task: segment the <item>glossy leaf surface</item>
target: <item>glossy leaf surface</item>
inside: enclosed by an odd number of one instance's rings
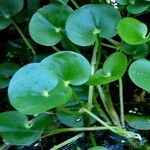
[[[51,46],[57,44],[61,39],[62,33],[64,29],[65,23],[68,17],[72,11],[72,9],[68,6],[67,5],[60,2],[56,2],[51,4],[50,4],[43,7],[38,10],[33,16],[29,24],[29,31],[31,36],[34,41],[42,45],[49,46]]]
[[[97,37],[108,38],[115,36],[117,33],[116,28],[117,24],[121,18],[120,13],[114,8],[108,5],[104,4],[87,4],[89,5],[85,5],[74,11],[68,18],[66,24],[66,30],[68,38],[73,42],[78,45],[83,46],[87,46],[91,45],[95,42]]]
[[[129,75],[132,81],[138,86],[145,90],[150,91],[150,83],[149,85],[150,81],[150,61],[145,59],[140,59],[136,61],[131,64],[129,70]]]
[[[25,145],[30,144],[34,142],[39,139],[44,130],[47,125],[49,121],[49,119],[48,115],[44,114],[39,115],[34,118],[33,119],[29,121],[27,117],[23,114],[19,112],[15,111],[10,111],[6,112],[0,113],[0,135],[9,143],[13,145]],[[16,120],[17,118],[17,122]]]
[[[89,78],[91,70],[91,67],[88,61],[81,55],[77,53],[69,51],[62,51],[64,52],[59,52],[49,56],[50,57],[45,58],[41,63],[45,66],[51,70],[52,69],[64,80],[66,84],[79,85],[84,84]]]

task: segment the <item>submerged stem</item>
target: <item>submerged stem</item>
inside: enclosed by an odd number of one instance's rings
[[[27,46],[31,51],[34,56],[36,56],[36,53],[34,49],[28,40],[25,36],[24,34],[17,24],[11,19],[11,21],[14,26],[20,35]]]
[[[77,8],[79,8],[79,6],[76,2],[75,0],[71,0],[72,4]]]
[[[123,87],[122,78],[120,78],[119,81],[119,90],[120,104],[120,115],[121,123],[122,127],[125,127],[124,114],[124,109],[123,96]]]
[[[70,138],[67,140],[57,145],[56,145],[52,148],[49,150],[57,150],[61,148],[70,143],[74,142],[80,138],[85,134],[83,133],[81,133],[77,135],[71,138]]]

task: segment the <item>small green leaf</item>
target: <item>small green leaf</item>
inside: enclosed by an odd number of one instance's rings
[[[134,45],[140,44],[150,41],[150,37],[148,36],[146,37],[148,31],[147,26],[143,23],[139,21],[136,19],[130,17],[126,17],[121,20],[120,21],[117,27],[119,35],[122,39],[124,41],[129,44]]]
[[[91,70],[91,67],[88,61],[81,55],[77,53],[69,51],[62,51],[64,52],[59,52],[52,55],[44,59],[41,63],[45,66],[51,70],[52,69],[63,79],[66,85],[70,84],[75,85],[80,85],[86,83],[89,78]]]
[[[108,57],[104,63],[103,68],[98,70],[93,76],[91,76],[88,82],[89,85],[95,85],[104,84],[115,81],[116,80],[117,80],[122,77],[126,70],[127,66],[128,62],[127,64],[127,59],[125,55],[124,54],[120,52],[115,52],[117,53],[114,53]]]
[[[2,74],[0,74],[0,89],[6,88],[8,85],[10,80],[6,75]]]
[[[47,110],[48,109],[53,107],[51,103],[51,99],[50,92],[56,87],[58,83],[58,79],[53,71],[49,69],[49,70],[37,63],[33,63],[25,66],[18,71],[16,73],[11,80],[10,83],[8,91],[9,99],[12,106],[21,112],[25,113],[26,114],[36,114]]]
[[[40,137],[42,134],[49,121],[49,116],[45,114],[42,114],[37,116],[31,120],[29,121],[27,117],[19,112],[15,111],[10,111],[6,112],[0,113],[0,135],[9,143],[13,145],[26,145],[31,144],[37,140],[41,138]]]
[[[134,14],[139,14],[147,10],[150,6],[150,2],[143,1],[139,0],[134,0],[135,2],[134,3],[127,6],[127,9],[129,13]]]
[[[109,150],[105,147],[101,146],[97,146],[93,147],[88,149],[89,150]]]
[[[74,11],[68,18],[66,24],[66,30],[68,38],[74,43],[81,46],[87,46],[91,45],[95,42],[97,37],[108,38],[115,36],[117,32],[116,29],[117,24],[121,18],[119,11],[109,5],[103,4],[87,4],[89,5],[85,5]]]
[[[20,68],[18,64],[12,63],[4,63],[0,65],[0,89],[6,88],[8,86],[10,79],[10,77],[12,77],[16,71]]]
[[[136,59],[143,58],[147,56],[149,52],[149,48],[147,44],[146,43],[138,45],[130,45],[126,43],[123,43],[121,49],[123,52],[129,55],[131,55]]]
[[[64,124],[70,127],[82,127],[83,125],[83,119],[82,115],[74,114],[69,114],[62,112],[57,112],[56,114],[58,119]]]
[[[125,119],[129,125],[130,126],[133,128],[141,130],[150,130],[150,116],[141,116],[131,115],[127,115],[126,114]]]
[[[24,2],[22,1],[24,0],[0,0],[0,30],[5,29],[7,26],[11,24],[11,22],[10,18],[11,18],[16,15],[16,14],[22,10]]]
[[[145,59],[140,59],[136,61],[131,64],[129,70],[129,75],[132,81],[138,86],[145,90],[150,91],[150,83],[149,85],[150,81],[150,61]]]
[[[68,6],[65,4],[60,3],[62,2],[56,2],[49,5],[47,5],[39,9],[33,16],[29,24],[29,30],[30,34],[34,41],[42,45],[49,46],[51,46],[56,44],[59,42],[60,42],[62,34],[67,18],[70,14],[72,11],[72,9]]]

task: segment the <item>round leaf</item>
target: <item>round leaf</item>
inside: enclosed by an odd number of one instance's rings
[[[56,87],[58,83],[58,79],[53,71],[49,69],[49,70],[45,68],[41,65],[37,63],[33,63],[25,66],[18,71],[16,73],[11,80],[10,83],[8,91],[9,99],[12,106],[21,112],[25,113],[26,114],[36,114],[47,110],[50,108],[54,107],[52,103],[51,105],[51,98],[50,94],[52,90]]]
[[[45,66],[51,70],[52,69],[64,80],[66,85],[69,84],[76,85],[80,85],[86,83],[89,78],[91,70],[91,67],[88,61],[81,55],[77,53],[69,51],[62,51],[64,52],[59,52],[52,55],[44,59],[41,63]]]
[[[1,19],[0,24],[0,30],[5,29],[10,23],[11,25],[11,21],[10,18],[14,16],[20,11],[21,11],[23,7],[23,2],[24,4],[23,0],[0,0],[0,21]]]
[[[117,0],[115,1],[122,5],[125,5],[129,3],[129,0]]]
[[[125,53],[129,55],[131,55],[135,58],[137,59],[146,57],[147,56],[149,52],[149,48],[147,44],[143,43],[145,44],[135,45],[130,45],[126,43],[123,43],[122,48],[121,46],[121,50]]]
[[[127,60],[126,56],[122,53],[121,52],[118,52],[114,53],[108,57],[104,63],[103,68],[98,70],[93,76],[91,76],[88,82],[89,85],[95,85],[104,84],[115,81],[116,80],[117,80],[122,77],[126,70],[127,66]]]
[[[124,41],[129,44],[134,45],[145,43],[145,42],[150,41],[150,38],[148,37],[146,37],[148,31],[147,26],[143,23],[139,21],[136,19],[129,17],[127,17],[121,20],[120,21],[117,27],[119,35],[122,39]]]
[[[74,11],[68,18],[66,24],[66,30],[68,38],[73,42],[78,45],[84,46],[88,46],[93,44],[96,40],[97,36],[100,37],[105,38],[109,38],[115,36],[117,32],[116,33],[116,28],[117,24],[121,18],[120,14],[119,13],[116,9],[109,5],[103,4],[87,4],[89,5],[85,5]]]
[[[141,130],[150,130],[150,116],[141,116],[131,115],[127,115],[126,114],[125,119],[129,125],[130,126],[133,128]]]
[[[39,115],[34,118],[33,119],[29,121],[27,117],[19,112],[15,111],[7,111],[9,112],[4,112],[0,114],[0,133],[3,138],[9,143],[13,145],[25,145],[30,144],[34,142],[39,139],[44,130],[48,123],[49,119],[48,115],[44,114]]]
[[[64,30],[65,23],[67,19],[67,18],[72,11],[72,9],[68,6],[60,2],[56,2],[49,5],[43,7],[36,12],[31,19],[30,23],[29,24],[29,30],[30,34],[34,41],[42,45],[49,46],[55,45],[56,44],[61,40],[62,30]]]
[[[140,59],[136,61],[131,64],[129,70],[129,75],[132,81],[138,86],[145,90],[150,91],[150,83],[149,85],[150,81],[150,61],[145,59]]]
[[[97,146],[93,147],[88,149],[89,150],[109,150],[105,147],[101,146]]]
[[[132,14],[139,14],[147,10],[150,6],[150,2],[143,1],[139,0],[135,0],[135,2],[127,7],[128,12]]]

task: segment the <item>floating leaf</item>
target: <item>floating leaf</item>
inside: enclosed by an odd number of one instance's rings
[[[126,70],[127,66],[127,60],[126,56],[122,53],[121,52],[118,52],[114,53],[108,57],[104,63],[103,68],[98,70],[93,76],[91,76],[88,82],[89,85],[95,85],[104,84],[115,81],[116,80],[117,80],[122,77]]]
[[[46,111],[47,110],[56,106],[58,104],[56,103],[63,104],[65,100],[66,101],[65,97],[63,94],[65,93],[61,93],[60,89],[61,89],[59,84],[57,83],[59,82],[57,77],[53,71],[49,69],[47,69],[40,64],[36,63],[34,63],[25,66],[18,71],[17,72],[13,77],[10,83],[8,91],[9,99],[12,106],[21,112],[25,113],[26,114],[35,114]],[[53,90],[58,84],[60,88],[56,87],[59,89],[60,94],[57,93],[56,97],[55,98],[54,93],[58,90]],[[62,89],[62,92],[64,92],[64,89]],[[61,95],[62,97],[64,96],[61,100]]]
[[[138,86],[145,90],[150,91],[150,83],[149,85],[150,81],[150,61],[145,59],[140,59],[136,61],[131,64],[129,70],[129,75],[132,81]]]
[[[0,30],[5,29],[7,26],[11,24],[11,20],[10,18],[14,16],[19,12],[22,10],[24,2],[22,1],[24,0],[0,0]]]
[[[93,147],[88,149],[89,150],[109,150],[105,147],[101,146],[97,146]]]
[[[147,56],[149,52],[149,48],[147,44],[146,43],[138,45],[130,45],[126,43],[123,43],[121,49],[123,52],[129,55],[131,55],[135,58],[137,59],[146,57]]]
[[[56,2],[49,5],[47,5],[39,9],[33,16],[29,24],[29,30],[30,34],[34,41],[42,45],[49,46],[51,46],[57,44],[61,39],[62,33],[64,29],[65,24],[68,16],[69,16],[72,11],[72,9],[68,6],[60,2]]]
[[[42,114],[37,116],[31,120],[29,121],[27,117],[23,114],[19,112],[15,111],[10,111],[6,112],[0,113],[0,135],[9,143],[13,145],[25,145],[30,144],[34,142],[39,139],[44,130],[47,125],[49,121],[49,116],[45,114]]]
[[[80,85],[86,83],[89,78],[91,70],[91,67],[88,61],[81,55],[77,53],[69,51],[62,51],[64,52],[59,52],[52,55],[44,59],[41,63],[45,66],[51,70],[52,69],[64,80],[65,84]]]
[[[97,36],[100,37],[105,38],[109,38],[115,36],[117,32],[116,29],[117,24],[121,18],[121,17],[118,10],[109,5],[103,4],[87,4],[89,5],[85,5],[74,11],[68,18],[66,24],[66,30],[68,38],[74,43],[78,45],[84,46],[88,46],[93,44],[96,40]]]
[[[115,1],[122,5],[127,5],[129,2],[129,0],[117,0]]]
[[[148,36],[146,37],[148,31],[147,26],[143,23],[139,21],[136,19],[130,17],[126,17],[121,20],[120,21],[117,27],[119,35],[122,39],[124,41],[129,44],[134,45],[140,44],[150,41],[150,37]]]
[[[127,115],[126,114],[125,119],[129,125],[130,126],[133,128],[141,130],[150,130],[150,116],[141,116],[131,115]]]
[[[0,89],[6,88],[8,85],[10,80],[6,75],[2,74],[0,74]]]

